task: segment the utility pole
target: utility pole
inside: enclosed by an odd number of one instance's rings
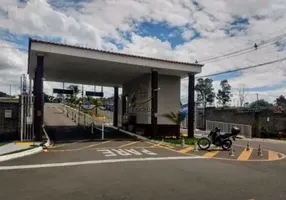
[[[257,96],[256,109],[258,112],[258,106],[259,94],[257,92],[256,96]]]
[[[259,99],[259,94],[257,92],[256,97],[257,95],[257,102]]]
[[[10,85],[10,98],[12,96],[11,93],[11,89],[12,85]]]

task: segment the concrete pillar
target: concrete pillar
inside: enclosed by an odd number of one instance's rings
[[[117,127],[118,125],[118,101],[119,97],[118,90],[118,86],[115,86],[114,89],[114,102],[113,117],[113,126]]]
[[[194,136],[194,112],[195,106],[194,97],[195,89],[194,91],[195,83],[195,75],[193,74],[189,74],[188,94],[188,136],[189,138],[193,138]]]
[[[35,76],[34,85],[34,93],[35,97],[34,108],[34,132],[36,139],[36,141],[41,141],[42,139],[41,132],[43,120],[43,110],[44,104],[43,85],[43,74],[44,56],[42,55],[38,55],[37,58],[37,63]]]
[[[152,95],[151,104],[151,117],[152,135],[153,137],[158,135],[157,117],[157,116],[154,115],[158,112],[158,71],[152,71],[151,76],[151,91]]]

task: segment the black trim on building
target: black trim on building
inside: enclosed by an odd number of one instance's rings
[[[118,98],[119,100],[118,88],[116,85],[114,88],[114,104],[113,119],[113,126],[117,127],[118,125]]]
[[[195,75],[193,74],[189,74],[189,78],[188,93],[188,137],[190,138],[194,137],[194,112],[195,106],[194,97],[195,89],[194,91],[195,83]]]
[[[43,85],[43,74],[44,56],[40,55],[38,55],[37,58],[37,65],[35,73],[34,90],[35,97],[34,108],[34,132],[36,141],[42,141],[41,130],[43,122],[43,112],[44,104]]]
[[[158,112],[158,72],[156,71],[152,71],[151,76],[151,88],[152,92],[151,107],[151,119],[152,131],[152,135],[153,137],[157,135],[158,131],[157,122],[157,116],[154,115]]]

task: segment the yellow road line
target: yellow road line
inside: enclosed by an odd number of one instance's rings
[[[125,149],[149,149],[147,148],[155,149],[158,148],[156,149],[162,148],[164,147],[156,147],[148,146],[150,147],[142,146],[134,146],[136,147],[132,147],[122,148]],[[111,149],[111,148],[115,149],[119,149],[121,147],[115,147],[109,146],[111,147],[102,147],[92,148],[92,150],[97,149],[95,150],[100,149]]]
[[[108,140],[108,141],[98,143],[87,146],[77,149],[78,150],[80,150],[90,148],[96,146],[97,146],[111,142],[111,141]]]
[[[87,140],[78,140],[80,141],[75,141],[70,143],[66,143],[59,145],[54,146],[49,148],[49,149],[53,149],[65,146],[77,143],[79,143]]]
[[[137,142],[132,142],[125,144],[122,145],[117,148],[122,148],[128,146],[138,143],[140,141],[135,141]]]
[[[250,157],[253,151],[253,148],[249,148],[248,152],[246,149],[247,148],[245,148],[238,158],[237,159],[237,160],[244,161],[249,160]]]
[[[152,144],[152,147],[166,147],[172,149],[176,148],[170,144],[170,145],[162,143],[163,142],[156,143],[158,144],[146,141],[146,143],[151,144]]]
[[[190,147],[185,148],[178,151],[180,153],[186,153],[194,149],[194,146],[190,146]]]
[[[203,155],[203,157],[212,158],[217,155],[220,151],[209,151],[209,152]]]
[[[106,142],[102,142],[98,143],[83,147],[74,149],[70,149],[56,150],[51,150],[49,151],[56,152],[68,152],[77,151],[89,148],[92,149],[94,149],[90,147],[98,146],[102,144],[104,144],[112,141],[104,141]]]
[[[279,155],[278,152],[270,151],[268,151],[268,160],[278,160],[279,159]]]

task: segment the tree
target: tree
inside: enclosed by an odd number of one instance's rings
[[[231,91],[231,87],[228,82],[227,80],[222,80],[220,84],[221,88],[221,89],[218,90],[217,96],[218,104],[224,106],[226,106],[228,102],[232,101],[231,100],[231,95],[232,97]]]
[[[275,103],[277,106],[286,107],[286,100],[285,96],[281,95],[275,100]]]
[[[273,105],[263,99],[262,99],[255,101],[250,104],[249,107],[251,109],[258,111],[264,110],[268,109],[268,110],[272,108]]]
[[[178,129],[176,136],[177,140],[179,138],[180,134],[180,126],[183,121],[184,121],[185,117],[182,113],[178,112],[177,113],[172,112],[165,114],[162,115],[177,125]],[[188,136],[191,137],[195,137],[193,136]]]
[[[245,102],[243,106],[245,107],[249,107],[250,103],[249,105],[249,102]]]
[[[70,102],[73,103],[77,101],[77,97],[80,92],[78,85],[69,85],[68,89],[73,90],[73,94],[71,95],[69,95]]]
[[[247,85],[243,84],[241,85],[240,86],[238,92],[240,107],[243,107],[245,100],[245,99],[247,95],[246,90],[246,86]]]
[[[9,95],[3,92],[0,92],[0,97],[9,97]]]
[[[53,102],[54,98],[53,96],[47,95],[45,92],[44,95],[44,102]]]
[[[215,95],[213,85],[213,80],[208,78],[204,79],[203,78],[199,78],[197,81],[197,84],[195,85],[195,89],[198,93],[197,97],[197,101],[203,104],[205,109],[207,103],[212,104],[214,101]]]
[[[213,80],[208,78],[204,79],[203,78],[199,78],[197,81],[197,84],[195,85],[195,89],[198,93],[197,97],[197,101],[201,104],[203,104],[204,110],[204,118],[206,122],[207,113],[206,111],[207,103],[211,104],[214,102],[215,96],[213,85]],[[206,123],[204,123],[204,128],[206,128]]]

